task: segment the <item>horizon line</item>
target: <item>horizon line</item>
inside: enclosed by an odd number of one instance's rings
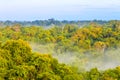
[[[6,22],[4,21],[9,21],[16,22],[14,21],[18,22],[22,22],[26,21],[24,22],[31,21],[42,21],[49,20],[62,21],[113,21],[111,20],[115,21],[119,21],[120,19],[111,19],[107,20],[103,19],[87,19],[79,20],[81,19],[77,20],[79,19],[74,20],[68,19],[70,20],[66,19],[57,19],[53,18],[50,18],[46,19],[41,19],[29,20],[8,20],[10,19],[6,20],[8,19],[4,20],[0,20],[1,21]]]

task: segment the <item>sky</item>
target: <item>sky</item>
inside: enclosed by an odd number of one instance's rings
[[[100,20],[120,20],[120,0],[0,0],[0,20],[4,21],[6,20],[10,20],[15,21],[13,20],[22,21],[27,21],[40,20],[44,20],[48,19],[53,18],[57,20],[95,20],[93,19]]]

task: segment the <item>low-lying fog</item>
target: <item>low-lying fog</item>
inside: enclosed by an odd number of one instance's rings
[[[51,54],[54,58],[58,59],[59,62],[62,63],[75,67],[76,67],[80,70],[90,70],[92,68],[98,68],[100,70],[105,70],[109,68],[114,68],[120,65],[120,49],[113,50],[109,50],[102,54],[89,54],[85,53],[87,54],[72,52],[68,52],[60,54],[61,53],[56,53],[54,50],[54,46],[55,46],[54,44],[40,45],[32,43],[31,42],[31,46],[34,52],[37,52],[45,54]]]

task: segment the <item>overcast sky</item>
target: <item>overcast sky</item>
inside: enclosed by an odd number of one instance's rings
[[[104,20],[119,19],[120,21],[120,0],[0,0],[0,20],[20,20],[18,21],[27,20],[25,21],[31,20],[29,21],[36,20],[41,20],[52,18],[59,20],[91,20],[95,19],[100,20],[100,19]]]

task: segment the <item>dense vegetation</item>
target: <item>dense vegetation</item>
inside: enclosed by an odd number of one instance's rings
[[[82,73],[79,72],[74,68],[67,66],[64,64],[59,64],[57,60],[53,58],[49,55],[45,54],[44,55],[39,53],[35,53],[31,52],[31,49],[27,42],[25,42],[22,40],[10,40],[4,43],[1,43],[0,50],[0,80],[119,80],[120,78],[120,67],[116,67],[115,69],[111,69],[104,71],[99,71],[95,68],[90,70],[91,71],[86,72],[82,72]]]
[[[1,44],[0,51],[0,80],[5,80],[3,79],[8,80],[60,80],[62,78],[67,76],[68,75],[74,74],[73,73],[73,71],[68,67],[63,64],[58,64],[58,61],[50,56],[51,55],[44,55],[37,53],[32,53],[31,50],[30,46],[25,42],[21,40],[16,40],[18,41],[12,40],[10,41],[8,41],[3,44]]]
[[[47,29],[42,27],[36,26],[27,27],[23,27],[18,24],[16,24],[12,26],[0,27],[0,39],[1,41],[5,41],[10,39],[14,39],[15,40],[20,39],[28,41],[37,43],[38,44],[47,44],[51,43],[55,44],[54,48],[56,51],[57,53],[58,49],[60,49],[60,53],[69,51],[82,52],[91,52],[95,50],[101,51],[103,52],[108,49],[111,48],[116,48],[120,46],[120,22],[118,21],[112,21],[104,25],[98,25],[94,23],[92,23],[89,25],[84,27],[80,27],[73,25],[68,25],[70,24],[63,26],[59,27],[55,26],[48,28]]]
[[[110,22],[103,25],[100,25],[95,23],[91,23],[88,25],[83,27],[79,27],[76,25],[72,25],[68,24],[60,27],[55,26],[48,28],[46,28],[38,26],[25,27],[18,24],[17,24],[10,26],[3,27],[2,25],[0,28],[0,42],[1,40],[0,47],[0,80],[119,80],[120,78],[120,67],[117,67],[113,69],[103,70],[105,71],[100,71],[96,68],[94,68],[88,71],[83,70],[84,66],[82,65],[86,63],[86,62],[94,59],[98,64],[100,60],[95,58],[99,57],[98,58],[102,57],[107,58],[104,61],[111,57],[106,56],[106,53],[113,56],[114,55],[107,51],[111,50],[115,51],[113,50],[119,49],[120,45],[120,22],[118,21],[110,21]],[[51,56],[54,55],[58,55],[60,54],[65,55],[69,53],[69,51],[71,55],[76,55],[75,60],[79,62],[78,63],[72,62],[69,66],[68,64],[66,65],[62,63],[59,63],[56,59]],[[32,44],[34,43],[39,46],[38,50],[34,50],[34,47],[31,45],[33,49],[33,51],[31,48],[29,44]],[[43,48],[44,48],[51,54],[41,54],[44,53]],[[117,58],[115,60],[119,59],[120,61],[119,56],[117,51],[115,58]],[[43,47],[47,45],[47,48]],[[40,46],[40,45],[45,45],[41,47]],[[35,52],[37,51],[41,53],[39,53]],[[87,57],[86,59],[86,55],[87,53]],[[92,59],[87,58],[89,57]]]

